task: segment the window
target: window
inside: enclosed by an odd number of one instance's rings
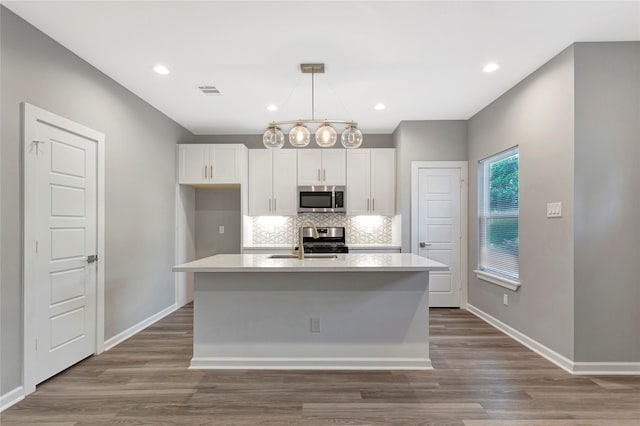
[[[478,268],[475,272],[479,278],[511,289],[516,290],[520,284],[519,279],[519,151],[516,147],[483,160],[479,162],[478,177],[478,202],[479,248]]]

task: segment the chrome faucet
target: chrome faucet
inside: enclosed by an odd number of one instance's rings
[[[298,250],[297,254],[299,260],[304,260],[303,233],[303,229],[304,225],[310,225],[312,229],[312,236],[315,240],[319,237],[316,226],[312,221],[308,220],[303,220],[299,226],[299,239]],[[294,252],[295,255],[295,249]]]

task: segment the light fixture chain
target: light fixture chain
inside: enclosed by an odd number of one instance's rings
[[[315,114],[314,116],[315,111],[314,104],[315,104],[314,99],[314,80],[315,72],[312,71],[312,94],[311,98],[312,102],[312,109],[311,107],[312,113],[312,120],[315,120]]]

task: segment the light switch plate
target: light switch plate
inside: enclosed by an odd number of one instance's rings
[[[547,206],[547,217],[550,218],[557,218],[562,217],[562,203],[560,202],[555,202],[553,203],[548,203]]]
[[[219,226],[219,234],[224,234],[225,230],[224,226]]]

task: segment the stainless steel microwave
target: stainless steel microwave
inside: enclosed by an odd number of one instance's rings
[[[346,213],[345,200],[345,186],[298,186],[298,213],[305,213],[309,212],[318,213],[324,213],[328,212],[337,213]]]

